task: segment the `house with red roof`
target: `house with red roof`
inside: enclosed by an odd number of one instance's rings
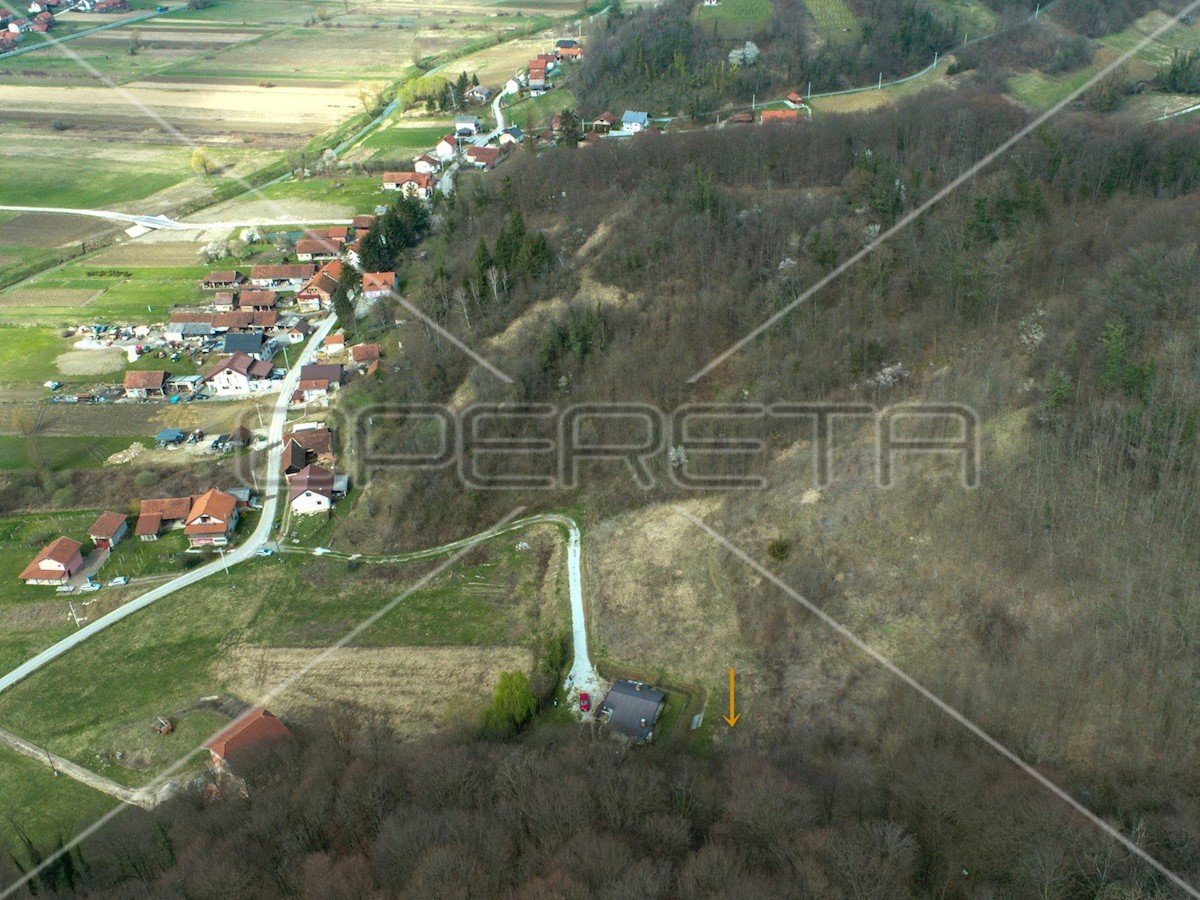
[[[423,154],[414,160],[414,170],[419,174],[435,175],[440,171],[441,163],[438,159],[428,154]]]
[[[19,575],[20,580],[32,585],[61,585],[67,583],[83,565],[80,542],[66,537],[59,537],[43,548]]]
[[[378,344],[373,343],[367,344],[366,343],[356,345],[350,348],[350,356],[353,363],[358,366],[365,367],[376,362],[381,358],[380,348]]]
[[[271,363],[259,360],[244,352],[238,351],[221,361],[204,375],[205,381],[212,386],[216,394],[226,396],[245,394],[263,388],[268,382],[273,370]]]
[[[145,371],[131,370],[126,372],[123,384],[127,396],[136,399],[146,399],[151,396],[163,396],[169,373],[165,371]]]
[[[792,109],[787,109],[785,110],[763,110],[760,116],[760,125],[768,125],[781,124],[786,125],[799,123],[800,119],[799,111]]]
[[[188,496],[178,498],[144,499],[140,502],[139,514],[135,527],[134,534],[141,541],[156,541],[164,528],[168,529],[182,527],[193,505],[193,498]]]
[[[441,160],[448,160],[453,158],[457,154],[459,147],[459,143],[455,134],[451,133],[444,136],[434,148],[434,155]]]
[[[89,529],[88,534],[97,549],[108,550],[114,549],[128,533],[127,517],[119,513],[105,511]]]
[[[256,752],[263,752],[291,738],[291,733],[279,719],[263,708],[251,708],[203,746],[209,751],[213,768],[228,770],[251,759]]]
[[[339,258],[328,262],[310,279],[303,285],[296,295],[298,306],[301,312],[316,312],[329,307],[332,303],[332,298],[336,290],[343,271],[343,263]]]
[[[384,190],[400,191],[407,195],[417,197],[423,200],[431,200],[437,180],[431,175],[417,172],[388,172],[384,174],[382,186]]]
[[[196,498],[185,520],[184,531],[192,547],[209,545],[222,546],[228,544],[238,522],[237,499],[231,495],[214,488]]]
[[[329,511],[333,506],[334,484],[335,477],[332,471],[315,464],[309,464],[289,479],[289,504],[294,515],[308,515]]]
[[[369,299],[377,299],[391,295],[395,291],[396,276],[395,272],[376,272],[374,273],[364,273],[362,277],[362,291],[364,296]]]

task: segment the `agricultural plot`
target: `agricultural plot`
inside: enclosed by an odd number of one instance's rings
[[[381,176],[339,176],[335,178],[316,177],[273,184],[253,194],[206,209],[188,220],[200,223],[208,221],[248,220],[253,218],[276,219],[287,217],[304,218],[314,222],[326,219],[347,219],[358,213],[370,213],[377,205],[392,203],[396,197],[382,190]]]
[[[820,34],[831,43],[851,42],[857,39],[859,32],[859,24],[856,18],[844,0],[804,0],[805,6],[812,17]]]
[[[56,471],[98,468],[113,454],[126,450],[135,442],[141,442],[145,447],[148,439],[125,436],[87,436],[75,437],[39,435],[32,439],[14,435],[0,435],[0,470],[25,470],[39,468]]]
[[[376,158],[406,162],[434,147],[442,136],[453,129],[452,120],[431,124],[401,120],[393,120],[375,131],[354,148],[351,158],[356,159]]]
[[[770,23],[772,15],[770,0],[721,0],[718,6],[697,6],[694,15],[698,25],[712,31],[722,38],[748,38],[754,36]]]
[[[206,299],[198,284],[211,267],[203,265],[164,268],[147,266],[119,269],[88,261],[59,268],[37,277],[22,287],[0,294],[0,323],[57,325],[86,323],[123,324],[164,321],[175,306],[196,304]]]
[[[230,577],[220,574],[164,600],[93,638],[87,654],[67,654],[0,697],[0,725],[124,784],[144,784],[173,759],[200,744],[219,724],[198,698],[227,692],[247,701],[335,639],[396,596],[421,573],[419,567],[353,566],[341,561],[279,557],[243,563]],[[535,550],[520,554],[497,546],[474,552],[471,563],[455,565],[415,592],[329,662],[335,667],[319,679],[330,696],[354,699],[393,713],[423,705],[426,710],[425,730],[436,728],[442,711],[427,701],[457,686],[465,671],[474,681],[460,686],[478,700],[481,685],[489,685],[503,668],[531,661],[530,646],[537,633],[565,627],[554,583],[560,538],[554,530],[542,529],[528,537]],[[271,702],[283,711],[311,703],[307,682]],[[168,715],[177,726],[179,739],[163,743],[147,726],[158,715]],[[107,715],[98,718],[93,711],[102,702]],[[239,601],[230,605],[229,591],[236,590]],[[422,678],[410,678],[415,666]]]

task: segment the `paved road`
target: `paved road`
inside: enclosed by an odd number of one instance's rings
[[[336,323],[336,317],[330,314],[316,330],[305,349],[283,380],[281,390],[268,427],[268,453],[266,470],[271,483],[268,489],[278,491],[265,495],[258,525],[245,541],[219,558],[153,589],[80,629],[14,669],[0,678],[0,692],[6,690],[87,639],[170,594],[201,581],[249,558],[269,540],[282,495],[273,482],[281,468],[282,440],[290,399],[298,383],[301,366],[309,362]]]
[[[264,219],[236,222],[194,222],[178,221],[163,215],[145,215],[125,213],[96,209],[0,205],[0,211],[59,214],[91,217],[139,225],[152,229],[187,231],[200,229],[254,227],[262,227],[278,225],[301,225],[322,224],[345,225],[350,224],[352,220],[318,219]]]
[[[492,529],[439,546],[401,554],[382,556],[372,556],[328,550],[319,551],[309,548],[281,546],[281,552],[320,555],[341,559],[354,559],[370,563],[405,563],[444,556],[538,524],[552,524],[564,527],[568,531],[567,560],[569,596],[572,616],[573,662],[567,681],[569,694],[573,701],[580,691],[590,692],[597,701],[603,684],[590,658],[582,587],[581,534],[578,524],[570,517],[554,513],[545,513],[522,518],[501,527]]]

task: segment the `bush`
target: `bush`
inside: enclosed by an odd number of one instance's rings
[[[147,489],[154,486],[160,480],[158,474],[151,470],[142,470],[137,473],[134,478],[134,482],[136,486],[143,489]]]
[[[56,131],[63,131],[68,130],[73,127],[71,123],[63,119],[54,119],[51,123],[52,129]]]
[[[768,555],[771,559],[782,562],[787,559],[790,554],[791,548],[791,542],[785,538],[780,537],[771,540],[768,544],[767,549]]]

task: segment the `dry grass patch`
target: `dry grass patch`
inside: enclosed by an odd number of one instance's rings
[[[316,663],[322,649],[242,647],[235,650],[222,663],[216,677],[237,696],[253,698],[312,664],[312,669],[271,702],[272,710],[284,718],[318,707],[342,705],[350,700],[384,712],[402,737],[417,738],[448,727],[486,705],[500,672],[531,669],[533,659],[530,651],[518,645],[486,648],[440,647],[429,648],[343,649]]]
[[[169,242],[165,241],[154,242],[138,241],[113,247],[91,258],[88,264],[99,268],[111,266],[123,266],[170,267],[196,265],[200,263],[199,251],[204,244],[177,240]],[[156,234],[170,235],[170,232],[163,231]]]
[[[83,289],[51,288],[21,288],[0,295],[0,306],[39,307],[63,307],[84,306],[103,292]]]
[[[78,350],[59,355],[56,359],[56,366],[63,375],[99,375],[122,370],[126,364],[126,355],[121,350]]]

